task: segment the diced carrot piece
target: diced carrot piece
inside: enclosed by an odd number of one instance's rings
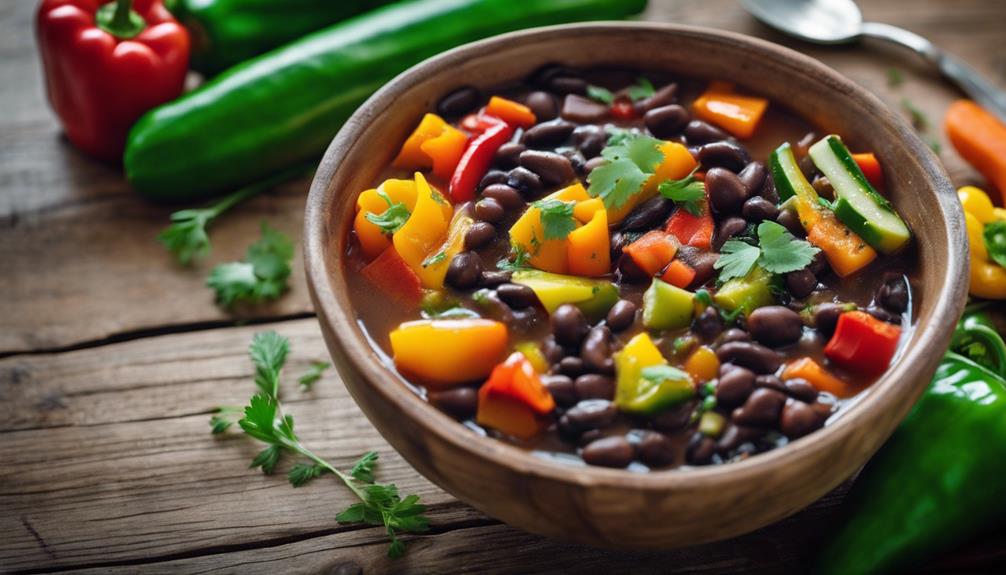
[[[422,288],[419,278],[416,274],[401,257],[393,247],[389,245],[380,255],[361,270],[361,274],[378,288],[399,302],[409,305],[415,305],[422,298]]]
[[[509,124],[525,128],[533,126],[536,122],[536,118],[532,110],[528,107],[520,103],[497,96],[492,96],[489,102],[485,109],[486,114],[500,118]]]
[[[567,239],[568,271],[574,275],[588,277],[596,277],[604,275],[610,272],[610,239],[608,228],[606,210],[600,209],[595,211],[591,220],[586,224],[570,232]]]
[[[670,262],[660,277],[662,281],[683,289],[689,286],[695,278],[696,271],[678,258]]]
[[[841,398],[849,397],[855,394],[857,390],[847,383],[832,374],[810,357],[805,357],[786,364],[782,376],[782,380],[803,379],[820,391],[827,392]]]
[[[631,257],[638,267],[649,275],[654,276],[660,272],[676,255],[679,245],[677,241],[668,233],[657,230],[652,230],[630,244],[624,247],[623,252]]]
[[[860,153],[851,155],[853,159],[857,164],[871,185],[878,188],[882,188],[884,184],[884,179],[882,169],[879,161],[873,153]]]
[[[696,216],[683,209],[677,209],[668,222],[665,231],[678,239],[681,244],[709,250],[715,228],[715,224],[707,204],[703,201],[700,215]]]
[[[711,89],[718,86],[712,86],[693,103],[694,114],[701,119],[716,125],[726,130],[738,138],[746,139],[751,137],[768,106],[768,100],[756,97],[740,95],[723,91],[718,91]]]

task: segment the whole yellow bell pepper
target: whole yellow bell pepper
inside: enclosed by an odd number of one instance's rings
[[[1006,299],[1006,268],[1001,266],[989,256],[985,242],[984,233],[986,225],[1001,221],[1006,221],[1006,210],[994,207],[987,194],[982,190],[973,186],[966,186],[958,189],[958,196],[964,209],[970,248],[970,259],[971,267],[969,291],[973,296],[990,299]]]

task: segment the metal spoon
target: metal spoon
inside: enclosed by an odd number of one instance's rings
[[[911,49],[937,67],[944,76],[954,82],[977,103],[1006,123],[1006,94],[982,77],[978,72],[958,58],[942,50],[926,39],[912,32],[887,24],[872,22],[863,22],[861,12],[853,0],[741,0],[742,5],[760,21],[780,31],[809,42],[823,44],[839,44],[855,42],[865,37],[884,39]]]

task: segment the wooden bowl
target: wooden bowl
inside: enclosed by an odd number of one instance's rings
[[[424,476],[463,501],[511,525],[546,536],[613,548],[669,548],[719,540],[749,532],[795,513],[846,480],[881,446],[928,384],[965,303],[968,273],[967,243],[961,206],[939,161],[908,125],[870,93],[817,61],[780,46],[741,35],[693,27],[637,23],[606,23],[558,26],[508,34],[469,44],[425,61],[395,78],[363,104],[334,138],[314,178],[306,210],[305,257],[310,289],[330,353],[354,399],[385,438]],[[888,194],[915,233],[920,273],[915,295],[918,325],[900,359],[853,406],[825,428],[784,447],[732,464],[643,474],[597,467],[575,467],[541,459],[515,446],[472,433],[409,390],[370,344],[360,327],[347,291],[343,254],[358,192],[370,187],[424,112],[430,111],[441,96],[464,84],[486,89],[517,82],[548,61],[580,66],[611,64],[735,82],[786,105],[824,129],[846,135],[879,154],[891,187]]]

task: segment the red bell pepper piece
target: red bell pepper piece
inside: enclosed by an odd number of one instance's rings
[[[449,196],[454,204],[473,200],[478,183],[487,172],[498,149],[509,140],[513,133],[513,128],[501,120],[488,116],[481,116],[485,121],[494,120],[495,124],[487,128],[481,133],[469,141],[465,150],[454,172],[449,185]]]
[[[624,120],[629,120],[636,117],[636,111],[633,102],[627,97],[622,96],[615,99],[611,104],[610,111],[613,118]]]
[[[489,378],[479,390],[476,421],[480,424],[522,439],[529,439],[546,428],[548,421],[544,416],[553,411],[555,404],[553,397],[541,382],[537,372],[530,361],[521,352],[514,352],[505,361],[494,368]]]
[[[143,113],[180,95],[183,91],[189,56],[190,44],[187,32],[173,17],[160,0],[118,0],[105,4],[99,0],[43,0],[37,13],[37,33],[50,103],[58,116],[69,140],[83,151],[100,159],[120,161],[128,130]]]
[[[710,249],[715,226],[713,219],[707,204],[703,203],[700,215],[696,216],[681,208],[677,209],[668,222],[665,231],[674,236],[683,244],[704,249]]]
[[[679,259],[670,262],[667,267],[660,276],[661,280],[674,286],[682,289],[687,288],[695,278],[697,271]]]
[[[420,279],[398,253],[393,246],[389,246],[381,254],[362,269],[360,273],[377,287],[399,302],[409,305],[417,304],[422,296],[422,287]]]
[[[900,327],[892,325],[877,319],[863,311],[850,311],[840,315],[835,332],[824,350],[825,356],[834,363],[844,368],[870,376],[878,376],[888,368],[897,348],[901,333]]]
[[[884,179],[881,166],[879,161],[873,153],[860,153],[851,155],[853,159],[864,174],[871,185],[878,188],[883,187]]]
[[[651,276],[657,275],[676,255],[679,245],[677,241],[670,235],[660,230],[651,230],[630,244],[624,247],[623,253],[628,254],[639,268]]]

